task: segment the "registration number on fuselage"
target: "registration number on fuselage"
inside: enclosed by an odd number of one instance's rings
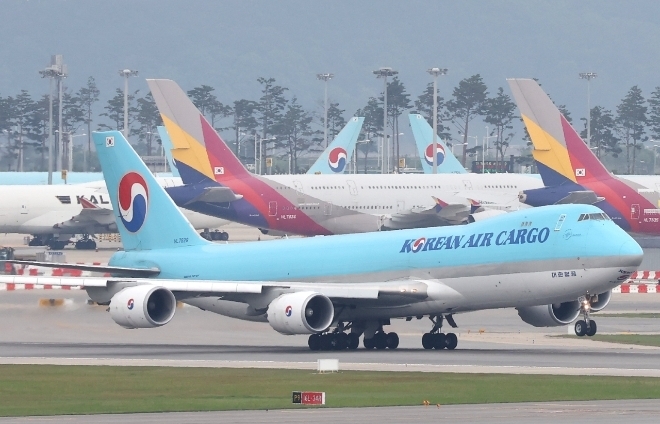
[[[178,244],[187,243],[189,239],[187,238],[176,238],[172,241],[174,241],[174,244]]]
[[[293,214],[287,215],[289,214],[285,214],[281,215],[280,219],[285,220],[291,220],[296,219],[297,215]]]

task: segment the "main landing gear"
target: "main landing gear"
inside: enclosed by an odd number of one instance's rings
[[[432,322],[434,324],[432,329],[429,333],[425,333],[422,338],[422,346],[426,349],[435,349],[440,350],[445,349],[452,350],[456,348],[458,341],[455,333],[449,333],[445,334],[441,332],[442,325],[445,318],[441,315],[434,316],[429,316],[429,318]],[[457,326],[451,315],[447,315],[446,319],[452,328],[457,328]]]
[[[396,332],[385,333],[382,326],[390,322],[382,323],[375,322],[371,323],[351,323],[347,324],[340,322],[338,326],[332,332],[321,334],[314,334],[309,336],[308,343],[309,348],[314,351],[323,350],[354,350],[359,347],[360,335],[364,333],[363,345],[367,350],[374,349],[382,350],[385,349],[396,349],[399,344],[399,337]],[[350,328],[351,332],[347,332]]]
[[[580,337],[587,336],[591,337],[595,335],[597,331],[597,326],[595,320],[590,319],[591,301],[598,301],[598,295],[591,296],[588,292],[580,302],[580,310],[584,318],[576,321],[574,328],[576,335]]]
[[[217,230],[211,231],[207,229],[203,230],[205,231],[199,233],[201,237],[202,237],[210,241],[228,241],[229,239],[229,234],[226,232]]]
[[[96,249],[97,245],[95,241],[90,235],[86,234],[84,234],[81,239],[77,240],[75,243],[75,248],[79,250],[92,250]]]

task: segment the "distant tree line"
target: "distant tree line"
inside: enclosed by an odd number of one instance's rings
[[[262,87],[259,99],[240,99],[226,104],[219,100],[212,85],[201,85],[188,91],[190,98],[215,129],[231,136],[226,141],[244,162],[253,164],[256,151],[261,144],[266,157],[281,158],[270,172],[306,172],[298,161],[302,156],[323,151],[323,128],[324,110],[303,107],[289,89],[278,84],[274,78],[259,78],[256,82]],[[496,161],[504,161],[507,150],[515,135],[514,122],[518,118],[515,104],[500,86],[492,96],[481,76],[476,74],[460,81],[448,99],[438,96],[438,135],[450,145],[460,144],[459,157],[465,165],[468,155],[478,154],[482,146],[468,147],[470,124],[477,116],[488,126]],[[645,99],[639,86],[633,86],[613,112],[599,105],[591,109],[591,146],[600,159],[610,158],[625,159],[625,173],[635,173],[640,151],[649,152],[642,147],[646,141],[660,141],[660,85]],[[47,94],[36,97],[22,89],[17,95],[0,96],[0,170],[47,170],[49,100]],[[390,140],[391,156],[398,165],[399,153],[400,116],[406,113],[420,113],[431,125],[433,118],[433,86],[431,82],[414,100],[400,79],[395,76],[387,85],[388,106],[387,115],[387,128],[383,128],[383,93],[370,99],[352,115],[365,117],[357,151],[362,155],[364,173],[369,154],[378,151],[378,145],[384,134]],[[93,77],[89,77],[85,85],[76,90],[65,89],[62,98],[62,133],[67,134],[81,130],[87,134],[84,149],[75,149],[73,171],[98,170],[98,162],[91,146],[91,132],[98,129],[123,129],[124,93],[120,88],[104,105],[99,105],[100,92]],[[129,94],[129,127],[132,143],[139,153],[145,155],[157,154],[160,141],[155,128],[163,123],[150,93],[143,96],[137,90]],[[346,111],[330,99],[328,110],[328,137],[331,141],[346,124]],[[54,127],[56,131],[59,100],[54,92],[53,110]],[[586,119],[582,118],[581,136],[586,139]],[[563,105],[557,106],[571,123],[571,116]],[[530,158],[522,157],[521,162],[531,162]],[[529,141],[526,130],[522,138]],[[455,133],[459,142],[452,140]]]

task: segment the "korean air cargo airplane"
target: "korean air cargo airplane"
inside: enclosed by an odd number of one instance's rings
[[[660,196],[654,184],[660,183],[660,178],[653,176],[631,176],[621,177],[615,176],[608,171],[552,102],[536,81],[529,79],[508,79],[510,87],[534,146],[533,154],[545,187],[541,188],[521,190],[520,201],[534,207],[562,203],[579,203],[596,205],[609,215],[614,222],[628,232],[639,234],[660,234]]]
[[[410,124],[418,151],[424,173],[428,174],[432,173],[433,163],[433,129],[422,115],[416,114],[409,114],[409,120]],[[452,153],[446,144],[438,137],[436,155],[437,173],[447,173],[464,174],[468,172],[465,169]]]
[[[167,190],[177,204],[191,210],[257,227],[270,234],[327,235],[459,224],[472,220],[484,219],[499,213],[520,208],[518,192],[523,189],[542,187],[540,180],[517,174],[478,175],[474,174],[413,175],[409,174],[268,175],[268,177],[249,173],[179,86],[171,80],[147,80],[174,147],[172,153],[185,186]]]
[[[392,318],[430,317],[430,331],[421,338],[423,348],[454,349],[458,343],[454,333],[442,333],[443,321],[455,328],[457,313],[493,308],[516,308],[522,321],[537,326],[565,326],[581,316],[574,326],[578,335],[594,335],[598,329],[588,313],[606,307],[612,290],[635,271],[643,257],[639,245],[598,208],[590,205],[558,205],[513,212],[468,225],[235,244],[212,244],[198,235],[118,131],[94,133],[94,139],[125,250],[113,254],[108,266],[67,265],[72,268],[109,272],[115,277],[74,279],[70,278],[1,276],[0,282],[83,286],[94,301],[109,305],[110,318],[125,328],[150,328],[165,325],[174,318],[177,300],[220,314],[246,320],[262,321],[284,335],[307,334],[310,349],[355,349],[363,335],[365,348],[396,349],[399,335],[384,330]]]

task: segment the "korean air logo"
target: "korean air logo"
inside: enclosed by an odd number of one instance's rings
[[[287,306],[285,309],[285,314],[287,317],[291,317],[292,313],[292,308],[291,306]]]
[[[148,188],[146,182],[142,176],[135,172],[129,172],[122,177],[119,183],[118,190],[118,201],[120,212],[120,217],[125,228],[130,232],[134,233],[140,230],[146,219],[148,208]]]
[[[426,238],[423,237],[416,240],[412,243],[411,250],[414,253],[421,251],[426,243]]]
[[[336,173],[342,173],[346,165],[347,159],[347,153],[345,149],[340,147],[338,147],[331,150],[329,154],[328,161],[331,170]]]
[[[132,310],[134,307],[134,298],[133,300],[132,298],[128,300],[127,304],[127,308],[130,310]]]
[[[425,153],[425,159],[428,165],[433,165],[433,142],[426,147]],[[442,164],[445,158],[445,151],[442,145],[437,144],[437,165]]]

